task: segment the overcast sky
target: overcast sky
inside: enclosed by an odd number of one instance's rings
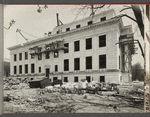
[[[9,22],[13,19],[17,22],[8,30],[4,29],[4,58],[10,58],[10,52],[7,48],[15,45],[24,43],[26,42],[22,36],[17,32],[16,33],[16,29],[21,29],[22,34],[27,38],[30,40],[32,40],[43,37],[45,32],[46,33],[52,31],[55,26],[56,26],[57,22],[56,17],[56,13],[59,13],[59,18],[63,23],[63,24],[75,21],[82,18],[89,16],[90,12],[91,11],[86,9],[78,15],[77,14],[79,10],[77,9],[81,8],[81,4],[80,6],[74,5],[48,5],[48,9],[42,9],[42,13],[38,13],[37,11],[38,7],[37,5],[5,5],[4,10],[4,27],[9,27]],[[129,25],[129,24],[133,25],[134,38],[139,40],[143,47],[143,41],[136,23],[131,20],[127,18],[123,18],[123,21],[124,25]],[[111,5],[110,7],[106,6],[102,9],[97,10],[96,14],[97,13],[99,13],[107,9],[115,9],[116,13],[116,14],[120,14],[120,10],[124,7],[121,5]],[[138,48],[137,54],[133,56],[133,60],[132,64],[139,62],[144,66],[144,60],[142,56],[141,55],[140,49]],[[134,19],[134,16],[132,10],[127,10],[123,12],[133,17]],[[42,7],[45,5],[39,5]]]

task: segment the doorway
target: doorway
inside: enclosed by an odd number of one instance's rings
[[[105,76],[100,76],[100,82],[105,82]]]
[[[49,74],[50,72],[49,68],[46,68],[46,77],[49,78]]]
[[[86,78],[87,82],[91,82],[91,77],[90,76],[86,76]]]

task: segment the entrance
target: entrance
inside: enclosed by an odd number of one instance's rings
[[[100,82],[105,82],[105,76],[100,76]]]
[[[49,68],[46,68],[46,77],[49,78],[49,74],[50,72]]]

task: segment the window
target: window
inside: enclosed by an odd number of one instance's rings
[[[92,57],[90,56],[91,57],[86,57],[86,69],[92,69]]]
[[[79,43],[80,45],[79,41],[75,41],[74,44],[74,51],[80,51],[80,46]]]
[[[87,82],[91,82],[91,77],[90,76],[86,76],[86,78]]]
[[[99,55],[99,68],[106,68],[106,55]]]
[[[22,53],[19,53],[19,60],[22,60]]]
[[[25,73],[28,73],[28,65],[26,63],[25,68]]]
[[[64,61],[64,71],[69,71],[69,61],[70,60],[66,59]]]
[[[46,52],[45,54],[45,58],[48,59],[50,58],[49,52]]]
[[[42,60],[42,54],[38,54],[38,60]]]
[[[99,47],[105,47],[106,45],[106,35],[101,35],[103,36],[99,36]]]
[[[31,54],[31,59],[34,59],[35,55],[33,54]]]
[[[119,70],[120,68],[120,55],[119,57]]]
[[[39,67],[39,73],[41,73],[41,67]]]
[[[64,77],[64,82],[68,82],[68,77]]]
[[[101,21],[105,21],[106,19],[106,17],[102,17],[101,20]]]
[[[86,51],[88,49],[92,49],[92,38],[88,38],[87,40],[86,38]]]
[[[58,51],[55,51],[54,54],[54,58],[58,58],[59,56]]]
[[[64,53],[68,53],[69,51],[69,44],[67,43],[63,45],[65,46],[63,47],[67,47],[68,48],[64,50]]]
[[[66,28],[66,32],[71,30],[70,29],[70,28]]]
[[[19,74],[22,74],[22,65],[19,65]]]
[[[29,59],[28,58],[28,52],[25,52],[25,60]]]
[[[105,76],[100,76],[100,82],[105,82]]]
[[[77,27],[75,28],[80,28],[81,27],[80,24],[75,26]]]
[[[31,64],[31,73],[34,73],[34,64]]]
[[[89,21],[88,24],[89,25],[93,24],[93,21]]]
[[[75,58],[74,61],[74,70],[80,70],[80,58]]]
[[[56,81],[57,79],[57,77],[53,77],[53,81]]]
[[[74,82],[78,82],[78,77],[74,77]]]
[[[17,66],[14,66],[14,74],[17,74]]]
[[[58,71],[58,65],[55,65],[55,71]]]
[[[17,59],[17,55],[15,53],[14,55],[14,61],[18,60]]]

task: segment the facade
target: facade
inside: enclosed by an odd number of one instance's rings
[[[118,83],[123,82],[131,82],[131,68],[132,54],[134,54],[132,47],[134,45],[133,40],[132,25],[124,26],[122,21],[121,16],[116,16],[114,10],[109,10],[93,16],[91,16],[86,18],[75,22],[62,25],[56,26],[50,34],[46,37],[29,42],[22,45],[18,45],[8,48],[10,51],[11,61],[10,63],[11,69],[10,73],[12,77],[32,77],[37,78],[43,76],[47,76],[53,81],[57,79],[63,79],[64,82],[78,82],[82,79],[87,79],[89,83],[91,80],[103,82],[114,82],[114,81]]]

